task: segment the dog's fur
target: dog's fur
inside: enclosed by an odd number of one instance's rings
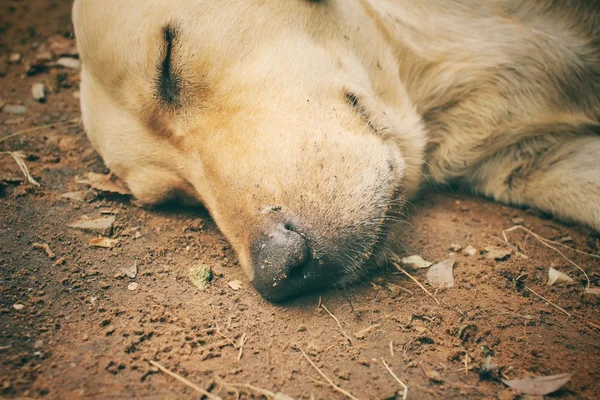
[[[74,13],[76,35],[83,64],[81,102],[86,132],[110,169],[125,180],[138,200],[151,204],[176,196],[199,200],[208,208],[252,278],[250,252],[255,240],[277,221],[292,225],[309,239],[314,258],[327,256],[341,267],[340,281],[354,278],[368,260],[380,256],[403,199],[413,197],[425,182],[457,185],[507,204],[536,207],[566,221],[583,223],[600,232],[600,0],[223,0],[75,0]]]

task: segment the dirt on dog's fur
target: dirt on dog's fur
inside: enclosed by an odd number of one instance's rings
[[[380,272],[369,280],[343,290],[333,290],[307,295],[277,307],[264,301],[248,283],[229,246],[205,211],[181,208],[141,209],[124,196],[86,193],[85,202],[61,198],[64,193],[84,190],[75,180],[88,172],[106,172],[78,124],[68,124],[25,134],[0,143],[0,151],[24,151],[29,169],[41,187],[26,184],[14,159],[4,154],[0,160],[0,394],[1,398],[96,399],[139,398],[200,398],[198,393],[149,364],[150,359],[216,395],[234,399],[233,387],[245,398],[260,398],[260,393],[238,383],[298,398],[342,398],[302,355],[302,351],[337,385],[360,399],[402,398],[402,388],[383,366],[382,358],[408,387],[408,398],[466,398],[511,399],[519,397],[500,380],[573,372],[573,378],[554,398],[591,399],[600,397],[600,359],[598,303],[583,297],[585,278],[572,264],[522,231],[507,235],[525,257],[514,253],[502,261],[489,259],[479,251],[491,246],[511,250],[501,242],[502,230],[520,223],[547,239],[558,240],[581,251],[599,254],[599,239],[584,228],[564,226],[535,212],[510,208],[483,200],[450,193],[431,194],[411,208],[410,228],[404,235],[405,255],[419,254],[431,262],[447,259],[452,244],[477,248],[475,256],[457,252],[454,288],[433,293],[439,305],[411,280],[392,270]],[[54,34],[65,36],[71,32],[69,0],[8,1],[0,7],[0,103],[27,105],[28,113],[21,115],[0,111],[0,137],[48,123],[67,122],[79,117],[77,71],[56,68],[32,70],[28,68],[41,46]],[[120,241],[113,249],[88,246],[99,233],[74,230],[66,225],[83,216],[115,215],[114,227],[100,234]],[[594,287],[600,285],[599,259],[564,249],[565,256],[586,270]],[[188,280],[189,267],[201,265],[211,266],[215,278],[204,290],[194,288]],[[554,267],[574,277],[574,285],[546,286],[548,268]],[[29,90],[34,82],[44,82],[49,90],[45,104],[34,101]],[[426,283],[425,270],[409,270],[417,280]],[[497,367],[488,372],[481,370],[488,355]],[[22,53],[21,62],[8,64],[10,53]],[[135,279],[122,272],[136,265]],[[233,280],[242,281],[241,288],[234,290]],[[563,308],[563,312],[532,292]]]

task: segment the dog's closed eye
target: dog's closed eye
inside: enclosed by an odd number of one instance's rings
[[[180,105],[181,79],[176,70],[173,63],[174,45],[177,41],[178,33],[177,29],[174,25],[170,24],[163,27],[163,41],[164,39],[162,61],[159,66],[158,85],[158,96],[162,102],[169,106],[176,107]]]

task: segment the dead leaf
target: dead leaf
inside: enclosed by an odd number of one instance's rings
[[[587,301],[592,302],[600,302],[600,288],[598,287],[589,287],[584,289],[584,297]]]
[[[229,287],[235,291],[240,290],[242,287],[242,282],[239,280],[233,280],[229,282],[228,283]]]
[[[376,324],[370,326],[355,333],[354,335],[357,339],[361,339],[365,338],[368,333],[373,330],[379,327],[380,325],[381,324]]]
[[[502,380],[503,383],[521,393],[529,395],[543,396],[555,392],[564,386],[571,378],[573,374],[565,373],[563,374],[530,378],[526,378],[518,380]]]
[[[92,218],[83,217],[76,220],[66,226],[77,229],[90,230],[103,230],[110,229],[116,220],[116,216],[104,216],[100,217]]]
[[[211,267],[203,264],[200,264],[190,268],[189,277],[191,283],[197,288],[202,289],[208,285],[212,281],[213,275]]]
[[[113,248],[120,242],[118,241],[119,240],[102,237],[98,238],[95,238],[91,240],[90,239],[89,245],[94,247],[109,248]]]
[[[82,191],[76,191],[74,192],[70,192],[64,193],[60,196],[63,198],[67,198],[66,199],[84,202],[86,196],[86,192]]]
[[[504,248],[493,246],[483,248],[485,249],[482,251],[486,253],[486,258],[495,260],[496,261],[504,261],[508,259],[512,255],[514,251],[509,248]]]
[[[401,260],[403,264],[406,264],[411,266],[414,268],[420,268],[418,269],[429,268],[432,264],[432,263],[424,260],[420,255],[411,255],[413,256],[406,257]]]
[[[447,259],[430,267],[427,273],[427,279],[430,285],[436,288],[450,288],[454,286],[453,268],[455,261],[454,259]]]
[[[549,278],[547,284],[547,285],[551,286],[555,284],[556,283],[572,283],[574,282],[572,278],[556,269],[552,267],[548,270],[548,274]]]
[[[75,183],[83,184],[87,185],[99,191],[103,192],[114,193],[124,195],[131,195],[131,192],[125,183],[117,178],[114,174],[102,174],[90,172],[86,174],[86,179],[80,180]]]

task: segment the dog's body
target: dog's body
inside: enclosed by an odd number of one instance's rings
[[[600,1],[498,0],[482,2],[473,0],[234,0],[218,2],[191,0],[166,1],[75,0],[74,21],[82,62],[82,110],[87,133],[109,168],[126,181],[137,198],[146,203],[160,202],[178,193],[202,202],[210,211],[263,296],[276,300],[315,286],[354,279],[369,261],[385,259],[386,241],[403,199],[413,197],[424,183],[456,184],[507,204],[533,206],[565,220],[583,223],[600,232]]]

